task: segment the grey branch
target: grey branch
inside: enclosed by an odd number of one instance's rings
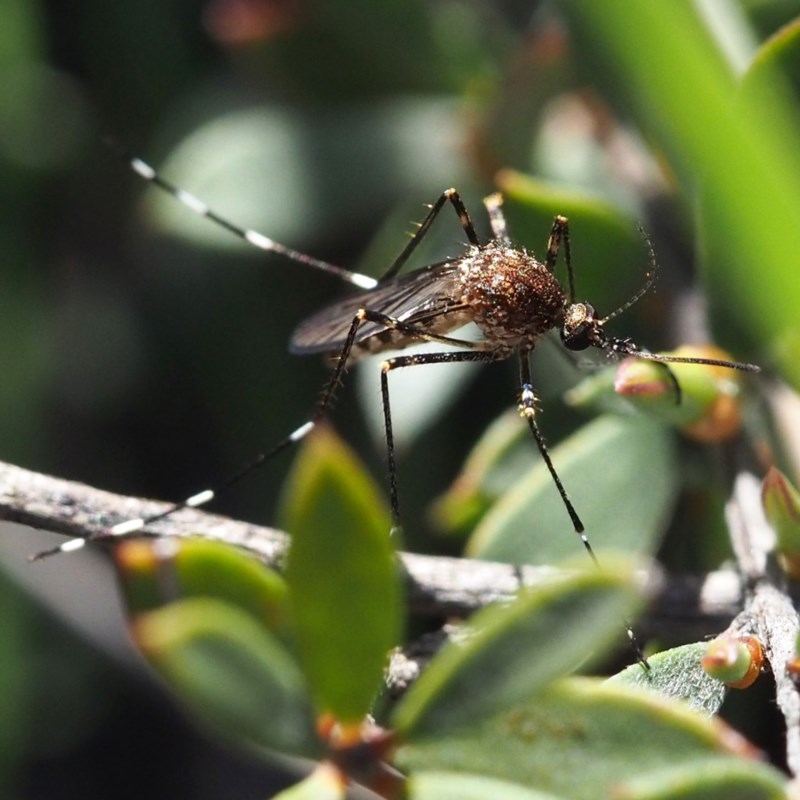
[[[102,536],[111,526],[131,518],[152,516],[169,508],[169,504],[114,494],[82,484],[52,477],[0,462],[0,519],[71,537],[95,537],[99,547],[110,538]],[[553,575],[553,568],[512,565],[474,560],[401,553],[400,558],[407,576],[407,595],[410,607],[414,613],[442,618],[466,616],[492,602],[510,597],[521,585],[535,585]],[[743,598],[740,580],[735,573],[723,571],[697,577],[669,578],[647,617],[638,625],[644,634],[686,638],[702,638],[723,629],[740,610]],[[251,553],[268,566],[280,569],[288,544],[288,534],[274,528],[262,527],[193,509],[184,509],[146,528],[148,535],[184,537],[198,536],[228,543]]]
[[[762,643],[771,666],[776,688],[776,702],[786,722],[786,753],[788,767],[794,775],[800,774],[800,693],[786,668],[787,662],[795,657],[795,649],[800,625],[797,612],[786,587],[786,578],[775,561],[775,535],[765,518],[760,498],[760,481],[749,472],[743,471],[736,476],[732,495],[725,509],[733,547],[741,573],[747,582],[743,610],[735,617],[730,627],[731,632],[755,635]]]

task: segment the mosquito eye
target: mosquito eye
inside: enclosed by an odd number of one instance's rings
[[[574,351],[586,350],[591,344],[591,340],[590,336],[592,329],[592,325],[586,321],[573,328],[566,325],[561,329],[561,338],[564,345],[567,349]]]

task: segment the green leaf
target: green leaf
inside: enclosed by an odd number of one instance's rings
[[[702,235],[701,253],[707,270],[712,304],[720,306],[720,334],[733,327],[748,334],[750,343],[766,346],[788,380],[800,387],[800,361],[796,356],[800,333],[797,309],[800,304],[800,283],[795,279],[794,264],[800,245],[797,210],[800,205],[800,134],[784,99],[769,91],[741,92],[734,73],[694,3],[632,3],[622,0],[598,3],[593,0],[568,0],[560,3],[576,36],[576,47],[588,68],[595,67],[594,78],[608,83],[601,88],[633,117],[669,163],[688,203],[702,195],[699,229]]]
[[[414,740],[399,750],[396,765],[410,773],[432,770],[484,775],[532,787],[539,791],[579,800],[616,797],[617,788],[628,780],[639,779],[662,769],[697,766],[698,778],[702,773],[705,758],[730,755],[729,763],[756,758],[758,753],[725,724],[694,713],[682,704],[674,703],[649,692],[637,692],[586,678],[571,678],[556,682],[524,704],[475,725],[452,730],[438,730],[434,735]],[[781,775],[750,760],[746,763],[768,771],[776,784],[781,782]]]
[[[762,482],[762,502],[766,517],[776,534],[778,556],[783,569],[791,576],[796,578],[800,573],[800,493],[784,474],[773,466],[768,471]]]
[[[510,410],[501,415],[488,427],[470,453],[461,471],[449,489],[438,498],[432,509],[435,520],[448,532],[455,532],[472,526],[507,489],[509,485],[534,466],[539,456],[529,430],[516,410]]]
[[[540,792],[518,784],[485,776],[462,773],[429,771],[414,773],[408,781],[407,792],[408,800],[488,800],[559,800],[555,795]]]
[[[672,435],[659,422],[639,417],[601,416],[551,450],[552,461],[595,547],[615,549],[626,552],[648,552],[654,550],[677,491],[678,478]],[[553,563],[575,554],[582,547],[549,473],[541,460],[536,467],[516,481],[479,524],[466,548],[471,557],[515,563]]]
[[[199,717],[230,736],[249,744],[291,753],[311,755],[319,750],[306,686],[298,666],[280,642],[247,612],[221,601],[194,597],[136,617],[133,634],[140,649],[178,695]]]
[[[354,456],[332,432],[322,428],[310,435],[294,466],[287,487],[283,522],[292,536],[286,578],[290,593],[293,625],[301,659],[320,713],[330,713],[341,722],[356,722],[366,714],[380,686],[388,650],[399,642],[401,623],[401,600],[399,576],[390,536],[391,520],[379,493]]]
[[[726,694],[726,687],[722,682],[709,676],[702,667],[700,662],[708,646],[708,642],[699,642],[681,646],[652,655],[647,658],[650,669],[647,673],[636,664],[608,679],[609,684],[640,687],[657,692],[666,697],[684,701],[693,709],[711,716],[719,711]]]
[[[393,717],[395,730],[406,740],[450,730],[526,700],[552,680],[575,668],[579,663],[608,649],[615,631],[620,631],[636,599],[630,564],[608,560],[602,570],[561,575],[544,585],[522,590],[511,603],[486,608],[469,620],[455,642],[451,642],[433,660],[396,708]]]
[[[153,610],[177,599],[193,597],[212,597],[229,603],[247,611],[274,631],[285,630],[288,608],[287,588],[283,578],[253,557],[227,544],[203,539],[164,539],[133,539],[122,542],[115,550],[115,560],[130,615],[134,616],[145,611]]]
[[[668,767],[628,781],[615,788],[615,800],[784,800],[789,796],[785,780],[774,768],[750,760],[746,761],[727,758],[711,758],[688,763],[674,768]]]

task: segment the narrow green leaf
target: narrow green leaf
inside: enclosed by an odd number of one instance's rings
[[[756,766],[757,751],[723,723],[695,713],[682,704],[669,701],[650,692],[634,691],[587,678],[570,678],[555,683],[523,704],[473,726],[437,731],[432,736],[416,738],[398,751],[397,766],[411,774],[431,770],[485,775],[576,800],[616,797],[616,790],[628,780],[640,779],[665,768],[696,767],[701,772],[704,758],[729,756],[727,762]],[[771,775],[774,784],[783,780],[778,772],[757,764]]]
[[[211,597],[228,602],[250,613],[274,631],[284,630],[286,624],[288,597],[287,587],[283,578],[251,556],[227,544],[203,539],[132,539],[121,543],[115,550],[115,559],[130,615],[134,616],[145,611],[153,610],[178,599],[193,597]]]
[[[708,646],[708,642],[698,642],[670,649],[648,657],[649,671],[645,672],[636,664],[608,679],[609,684],[640,687],[654,691],[666,697],[684,701],[693,709],[711,716],[719,711],[726,694],[726,687],[722,682],[711,677],[703,670],[700,661]]]
[[[176,602],[159,610],[140,615],[135,621],[134,634],[138,646],[171,687],[196,715],[227,735],[245,743],[296,754],[312,755],[319,749],[307,690],[299,667],[280,642],[247,612],[221,601],[204,598],[194,598]]]
[[[634,605],[635,593],[630,565],[608,561],[603,570],[566,574],[545,585],[521,591],[513,602],[484,609],[467,623],[457,642],[448,644],[433,660],[394,711],[394,727],[404,739],[409,740],[462,726],[490,715],[496,711],[525,701],[554,679],[564,675],[590,656],[606,651]]]
[[[636,121],[667,160],[688,203],[703,195],[700,217],[701,251],[712,288],[709,297],[719,310],[720,333],[734,325],[748,333],[750,341],[766,345],[787,378],[800,386],[800,361],[796,356],[800,333],[797,311],[800,301],[800,287],[793,268],[800,245],[797,210],[800,205],[800,136],[784,99],[771,92],[742,93],[734,73],[695,3],[631,3],[626,0],[565,0],[559,4],[568,17],[584,64],[595,67],[594,80],[606,82],[601,88]]]
[[[489,800],[560,800],[556,796],[514,783],[484,776],[452,772],[438,772],[430,771],[416,773],[410,777],[407,788],[409,800]]]
[[[341,722],[359,721],[367,712],[379,688],[389,649],[398,643],[401,624],[400,580],[390,537],[391,520],[378,491],[350,451],[327,429],[315,431],[308,439],[295,464],[286,491],[284,522],[292,537],[286,577],[290,593],[293,625],[301,659],[320,713],[330,713]]]
[[[615,417],[610,415],[597,418],[551,451],[551,457],[562,481],[596,548],[609,548],[627,552],[649,552],[654,549],[675,496],[678,480],[673,441],[670,433],[659,422],[639,417]],[[467,553],[472,557],[515,563],[554,563],[576,554],[582,548],[549,473],[541,459],[537,466],[518,480],[482,520],[468,544]]]

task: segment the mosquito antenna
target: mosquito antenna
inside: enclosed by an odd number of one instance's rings
[[[621,306],[598,322],[601,326],[612,319],[618,316],[632,306],[648,292],[653,286],[657,277],[658,267],[654,249],[650,238],[646,231],[641,226],[637,226],[647,248],[649,265],[646,274],[646,281],[636,294]]]
[[[146,162],[132,154],[112,138],[106,138],[105,143],[117,156],[128,164],[139,176],[173,197],[190,210],[199,216],[206,218],[253,246],[264,251],[277,253],[291,260],[333,275],[353,285],[363,289],[371,289],[377,287],[378,281],[373,277],[351,271],[325,261],[317,259],[288,247],[255,230],[243,228],[217,213],[196,196],[161,177],[155,169]]]
[[[761,367],[753,364],[719,359],[713,359],[701,357],[677,356],[654,353],[640,350],[634,343],[626,339],[608,339],[607,347],[617,353],[655,362],[666,364],[682,363],[721,367],[751,373],[761,373]]]
[[[599,338],[595,345],[621,355],[625,355],[664,364],[682,363],[721,367],[751,373],[760,373],[762,368],[753,364],[701,357],[679,356],[653,353],[641,349],[629,338],[606,337],[604,332],[599,334]],[[656,280],[658,267],[652,242],[646,231],[641,226],[637,226],[647,248],[649,264],[645,283],[635,295],[613,312],[600,320],[593,320],[591,326],[596,334],[609,321],[629,308],[651,289]],[[680,399],[680,388],[675,377],[670,372],[670,378],[677,390],[678,402]]]

